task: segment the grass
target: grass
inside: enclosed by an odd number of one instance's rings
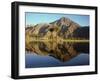
[[[72,42],[81,43],[85,43],[83,42],[87,43],[90,41],[88,40],[83,40],[71,39],[63,39],[59,41],[64,42]],[[57,42],[57,40],[47,39],[41,39],[39,40],[38,38],[37,40],[33,40],[35,43],[35,41],[38,42]]]
[[[62,41],[67,42],[76,42],[83,43],[81,42],[85,43],[83,42],[89,42],[89,40],[78,40],[74,39],[76,40],[66,39]]]

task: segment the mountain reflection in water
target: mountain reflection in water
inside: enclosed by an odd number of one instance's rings
[[[80,42],[82,43],[76,42],[78,43],[74,42],[59,42],[61,43],[53,42],[48,42],[44,41],[40,42],[39,41],[37,42],[30,42],[29,46],[30,45],[28,48],[30,49],[27,49],[25,59],[26,68],[42,67],[49,67],[64,66],[70,66],[89,65],[89,42]]]

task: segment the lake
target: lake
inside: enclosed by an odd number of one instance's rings
[[[73,43],[75,42],[62,42],[58,43],[54,42],[45,42],[47,41],[43,42],[43,41],[41,42],[31,42],[30,45],[31,50],[30,48],[30,50],[26,50],[25,55],[25,67],[28,68],[32,68],[47,67],[51,67],[66,66],[76,66],[89,65],[89,42],[75,43],[77,42]]]

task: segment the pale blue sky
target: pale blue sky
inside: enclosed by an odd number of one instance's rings
[[[90,20],[89,15],[81,15],[67,14],[53,13],[45,13],[31,12],[26,12],[25,14],[26,18],[25,22],[26,20],[26,25],[30,25],[31,24],[35,25],[41,23],[49,23],[59,19],[62,17],[65,17],[70,19],[82,26],[89,26],[89,20],[90,22],[89,18]]]

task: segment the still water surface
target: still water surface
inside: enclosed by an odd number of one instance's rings
[[[43,42],[33,42],[29,44],[33,46],[31,46],[32,48],[32,50],[26,51],[25,58],[25,67],[28,68],[32,68],[47,67],[51,67],[66,66],[76,66],[85,65],[89,65],[89,43],[71,43],[65,42],[58,44],[59,43]]]

